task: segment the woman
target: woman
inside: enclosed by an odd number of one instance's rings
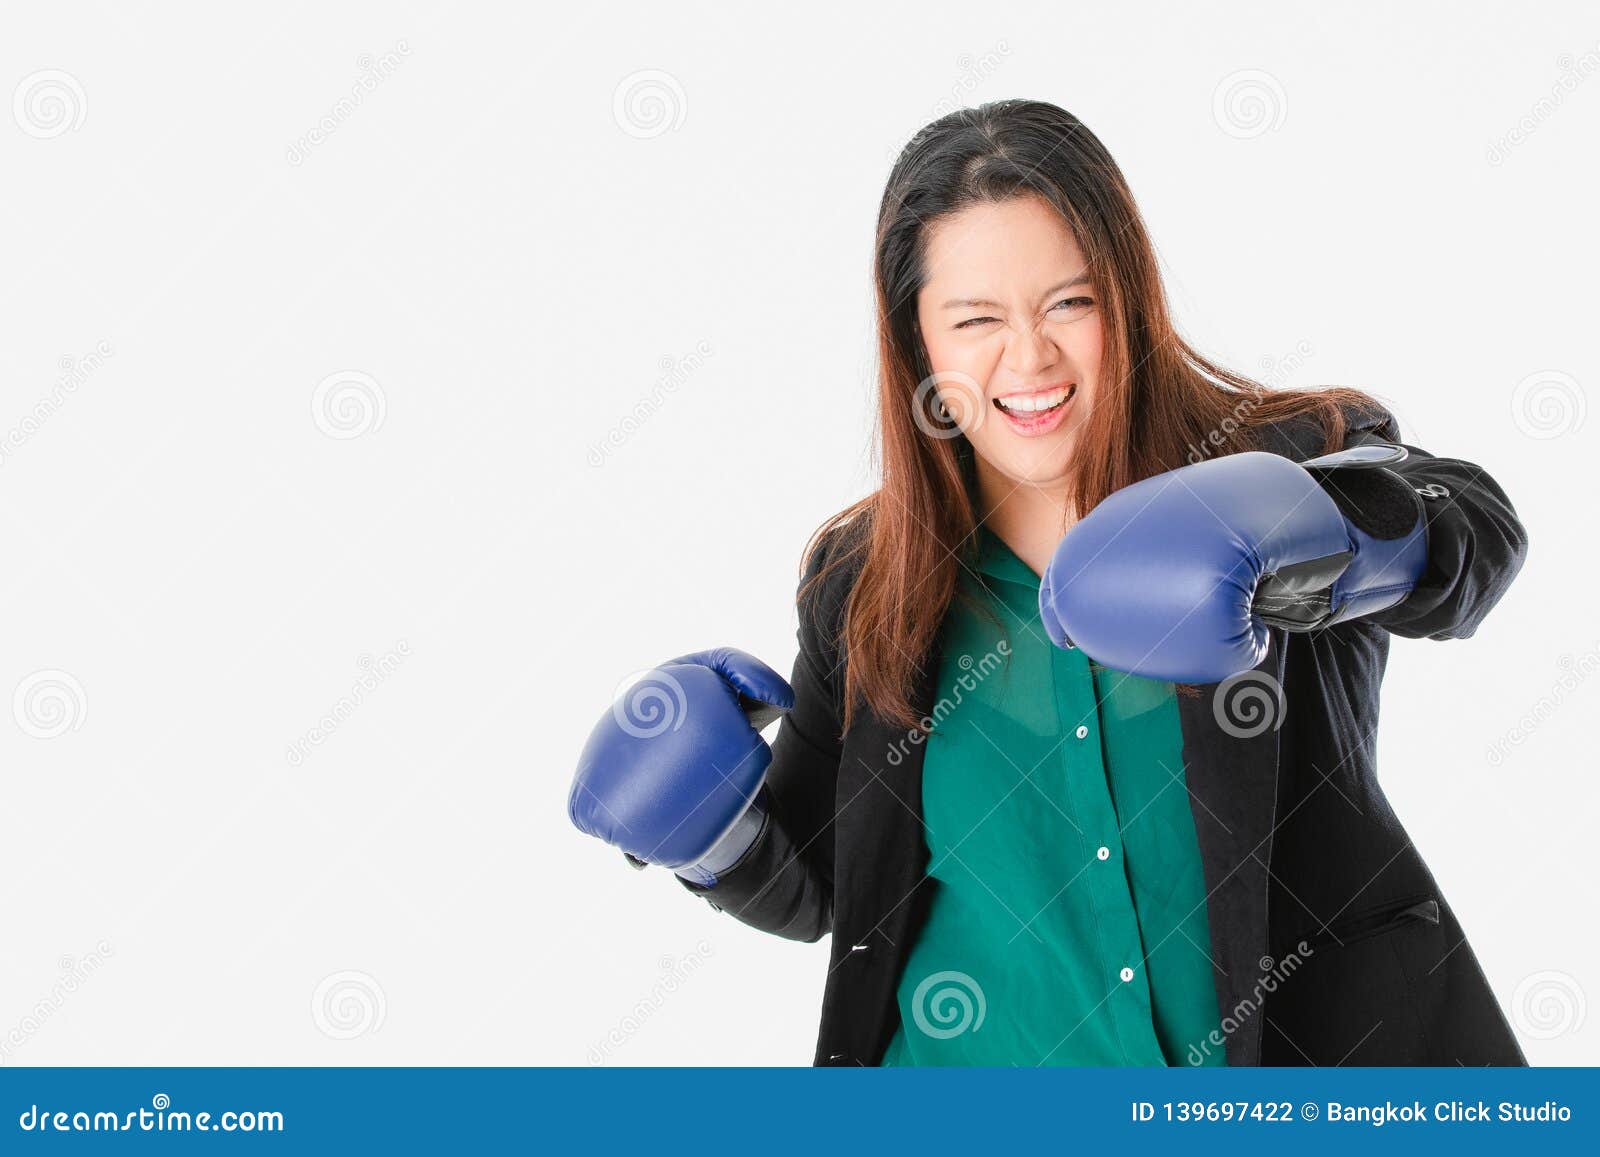
[[[1467,638],[1521,568],[1527,537],[1504,491],[1478,466],[1401,445],[1394,417],[1359,390],[1273,391],[1204,359],[1173,330],[1150,239],[1122,175],[1100,142],[1073,116],[1045,102],[1005,101],[951,114],[922,129],[898,158],[881,204],[875,264],[881,340],[881,489],[827,522],[808,549],[800,591],[799,652],[789,681],[745,653],[719,648],[663,663],[602,718],[582,756],[569,807],[574,823],[643,862],[672,867],[691,891],[751,926],[800,941],[834,934],[815,1063],[1099,1065],[1526,1064],[1452,911],[1383,795],[1374,768],[1378,695],[1390,638]],[[757,732],[780,713],[785,716],[770,750]]]

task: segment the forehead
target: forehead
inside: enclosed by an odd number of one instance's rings
[[[1069,226],[1052,207],[1033,194],[998,203],[978,203],[935,223],[927,230],[925,288],[933,291],[956,290],[973,293],[1019,291],[1024,293],[1060,282],[1061,278],[1081,272],[1086,262]]]

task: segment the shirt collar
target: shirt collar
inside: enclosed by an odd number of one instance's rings
[[[1024,585],[1036,591],[1040,585],[1040,578],[995,534],[986,527],[980,526],[978,530],[979,551],[978,568],[981,572],[997,580]]]

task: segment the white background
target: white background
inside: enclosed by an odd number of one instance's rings
[[[1415,445],[1482,464],[1508,490],[1532,536],[1527,568],[1471,641],[1396,641],[1385,689],[1381,776],[1537,1065],[1600,1058],[1600,962],[1594,925],[1600,629],[1595,596],[1596,304],[1600,27],[1591,5],[1212,6],[920,3],[887,10],[858,3],[756,13],[733,6],[271,5],[249,16],[208,6],[31,5],[10,12],[0,47],[0,377],[0,606],[0,1063],[808,1064],[827,949],[762,937],[570,828],[564,804],[577,750],[624,675],[689,648],[733,643],[789,670],[799,552],[818,522],[870,488],[871,246],[877,202],[893,159],[915,129],[951,108],[1015,95],[1047,99],[1080,115],[1119,159],[1151,225],[1184,334],[1227,363],[1280,385],[1356,384],[1388,401]],[[386,654],[388,673],[296,766],[287,755]]]

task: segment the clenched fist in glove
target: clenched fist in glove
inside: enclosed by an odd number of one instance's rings
[[[1271,626],[1303,632],[1380,611],[1398,603],[1416,586],[1426,566],[1427,536],[1421,498],[1405,479],[1387,467],[1407,457],[1404,446],[1368,443],[1300,463],[1269,452],[1246,452],[1192,464],[1148,478],[1112,493],[1067,532],[1042,576],[1039,607],[1048,634],[1058,646],[1079,646],[1090,659],[1117,670],[1175,682],[1211,683],[1251,669],[1265,657]]]
[[[582,752],[569,799],[569,815],[576,827],[623,850],[632,861],[659,864],[698,884],[714,886],[718,874],[732,867],[759,835],[765,814],[758,797],[772,753],[758,731],[793,706],[793,690],[777,672],[748,654],[732,648],[718,648],[683,656],[654,668],[628,690],[598,722]]]

